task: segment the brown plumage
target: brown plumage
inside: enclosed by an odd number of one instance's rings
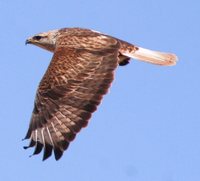
[[[39,154],[43,148],[44,150],[43,161],[52,155],[52,150],[54,151],[55,159],[58,160],[62,155],[64,150],[68,148],[70,142],[74,139],[76,135],[82,128],[86,126],[92,114],[96,109],[100,102],[104,94],[106,94],[111,83],[114,77],[113,74],[118,65],[125,65],[130,62],[130,58],[136,58],[148,62],[160,65],[174,65],[177,59],[175,55],[148,50],[130,44],[126,42],[92,30],[77,28],[65,28],[63,29],[50,31],[45,33],[41,33],[27,39],[26,43],[33,44],[45,49],[54,53],[52,60],[46,72],[39,85],[36,95],[35,103],[29,128],[27,133],[25,139],[30,139],[30,145],[24,148],[27,148],[35,146],[35,150],[33,154]]]

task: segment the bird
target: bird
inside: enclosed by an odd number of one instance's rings
[[[175,65],[178,59],[175,54],[155,51],[140,47],[103,33],[89,29],[88,28],[63,28],[40,33],[28,38],[25,43],[35,45],[53,53],[52,59],[38,87],[34,103],[32,115],[27,133],[24,139],[30,139],[28,146],[24,146],[25,149],[32,147],[35,148],[32,155],[38,155],[43,149],[43,160],[47,159],[54,153],[55,160],[59,160],[65,151],[81,129],[87,126],[92,114],[100,103],[103,97],[107,92],[114,78],[114,72],[118,66],[124,66],[128,64],[132,58],[157,65],[168,66]]]

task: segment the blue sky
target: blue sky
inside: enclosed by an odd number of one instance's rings
[[[200,79],[200,58],[199,49],[200,16],[199,12],[200,2],[196,0],[187,1],[175,0],[162,1],[154,0],[125,0],[121,1],[113,0],[89,1],[79,0],[39,0],[30,1],[22,0],[11,1],[0,0],[0,11],[1,27],[0,31],[1,43],[0,89],[1,93],[1,107],[0,111],[1,119],[0,134],[1,142],[0,157],[1,155],[0,168],[1,172],[0,179],[9,181],[18,180],[22,181],[49,180],[100,181],[105,180],[126,181],[200,181],[200,175]],[[33,106],[33,102],[38,84],[48,65],[52,55],[48,52],[33,46],[24,46],[26,38],[37,33],[64,27],[80,27],[91,28],[111,35],[141,46],[152,49],[176,53],[180,59],[175,67],[161,67],[133,60],[128,66],[118,68],[115,75],[115,80],[108,95],[106,95],[98,111],[94,113],[87,128],[82,130],[60,161],[56,162],[53,157],[43,163],[41,155],[29,158],[33,150],[23,150],[23,146],[28,143],[21,141],[27,130]]]

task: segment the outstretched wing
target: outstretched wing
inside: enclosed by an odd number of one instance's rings
[[[119,45],[118,40],[102,35],[99,35],[91,37],[90,36],[78,39],[76,36],[73,42],[73,36],[70,37],[72,41],[69,41],[69,37],[61,37],[57,44],[57,47],[52,60],[47,71],[44,76],[39,86],[36,96],[34,108],[28,132],[25,138],[30,140],[30,145],[24,148],[27,148],[35,146],[35,150],[33,154],[39,154],[43,148],[44,150],[43,160],[47,159],[52,154],[52,150],[54,150],[55,158],[57,161],[62,155],[64,150],[68,148],[69,144],[75,137],[82,127],[86,126],[91,115],[91,113],[95,111],[101,100],[103,95],[106,93],[113,79],[113,72],[117,66],[118,62],[118,55]]]

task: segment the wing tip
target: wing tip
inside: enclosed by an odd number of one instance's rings
[[[63,153],[63,151],[59,149],[56,149],[55,147],[54,152],[55,160],[57,161],[62,157]]]

